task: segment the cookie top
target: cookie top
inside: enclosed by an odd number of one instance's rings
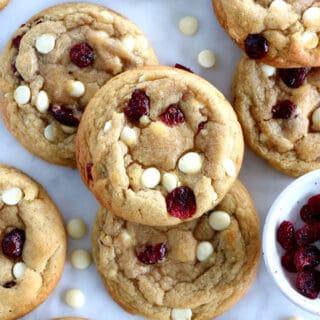
[[[320,68],[277,69],[249,59],[246,57],[242,57],[237,67],[233,83],[234,106],[242,126],[247,143],[258,155],[264,158],[273,166],[284,173],[293,176],[299,176],[312,170],[320,168],[320,111],[319,107],[320,95],[319,90]]]
[[[23,173],[11,167],[0,165],[0,239],[1,243],[0,254],[0,302],[0,316],[2,320],[17,319],[31,311],[46,299],[56,286],[63,270],[66,253],[66,237],[62,219],[55,205],[41,186]]]
[[[213,7],[219,21],[231,38],[253,59],[260,59],[265,63],[279,67],[320,66],[320,45],[319,41],[320,31],[320,7],[318,1],[281,0],[212,0]]]
[[[241,164],[243,153],[243,140],[240,126],[232,108],[220,92],[205,80],[189,72],[174,68],[164,67],[146,67],[125,72],[110,80],[104,87],[100,89],[90,102],[82,118],[77,137],[77,158],[79,171],[83,179],[102,205],[112,210],[116,214],[130,221],[150,225],[171,225],[179,223],[183,220],[197,218],[220,202],[235,180]]]
[[[47,161],[62,165],[75,167],[75,137],[80,118],[86,105],[95,92],[108,80],[115,75],[129,69],[140,66],[157,64],[157,59],[146,38],[136,26],[124,17],[104,7],[86,3],[67,3],[44,10],[22,25],[9,42],[0,59],[0,91],[4,94],[0,99],[0,104],[5,124],[18,141],[24,145],[30,152]]]
[[[236,181],[227,195],[214,211],[204,215],[198,219],[169,227],[151,227],[125,221],[102,208],[99,209],[92,231],[92,253],[103,282],[113,299],[129,312],[135,314],[139,314],[150,319],[168,320],[189,319],[212,319],[225,311],[238,301],[247,290],[254,279],[257,270],[260,252],[259,224],[257,215],[251,199],[247,191],[240,182]]]

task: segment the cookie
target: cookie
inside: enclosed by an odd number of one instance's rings
[[[171,225],[179,223],[184,220],[197,218],[215,206],[222,199],[236,179],[241,164],[243,153],[243,140],[240,126],[232,108],[220,92],[205,80],[191,73],[177,68],[161,67],[147,67],[128,71],[111,79],[90,101],[82,118],[77,137],[77,158],[79,171],[84,181],[102,205],[108,208],[117,215],[130,221],[150,225]]]
[[[0,254],[0,299],[1,303],[0,310],[1,319],[6,320],[17,319],[31,311],[45,300],[57,285],[63,270],[66,254],[66,237],[62,219],[59,212],[46,192],[40,185],[19,170],[0,164],[0,239],[1,243]]]
[[[0,0],[0,10],[4,8],[9,2],[9,0]]]
[[[87,103],[98,89],[113,76],[126,70],[140,66],[157,64],[157,59],[147,40],[139,29],[127,19],[115,12],[101,6],[85,3],[68,3],[49,8],[36,15],[19,28],[7,45],[0,59],[0,91],[4,94],[0,99],[0,106],[5,124],[9,130],[21,144],[31,152],[44,160],[61,165],[75,167],[75,137],[80,118]]]
[[[237,113],[243,129],[246,142],[260,156],[268,161],[272,166],[286,174],[296,177],[312,170],[320,168],[320,111],[319,107],[320,95],[318,90],[320,81],[320,68],[277,69],[249,59],[246,57],[242,57],[237,67],[233,82],[234,107]]]
[[[288,68],[306,66],[320,66],[320,45],[319,41],[320,29],[320,9],[318,1],[278,0],[260,0],[256,1],[248,0],[212,0],[213,8],[220,23],[229,35],[250,58],[259,59],[265,63],[278,67],[286,67]]]
[[[84,318],[72,317],[68,317],[66,318],[55,318],[51,320],[87,320]]]
[[[201,218],[169,227],[153,227],[145,226],[123,220],[115,216],[102,207],[98,211],[92,230],[92,252],[98,270],[105,286],[113,299],[123,307],[128,312],[141,315],[149,319],[169,320],[188,319],[198,320],[211,319],[226,311],[243,296],[250,286],[255,277],[258,265],[260,253],[259,222],[253,203],[246,189],[240,182],[236,181],[227,195],[214,211],[204,214]]]

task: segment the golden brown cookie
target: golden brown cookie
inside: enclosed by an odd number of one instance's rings
[[[320,68],[277,69],[249,59],[246,57],[242,57],[237,67],[233,82],[234,106],[243,129],[246,141],[257,154],[267,160],[272,166],[286,174],[296,177],[312,170],[320,168],[320,111],[319,107],[320,97],[319,91],[320,75]]]
[[[232,108],[220,92],[205,80],[189,72],[174,68],[164,67],[146,67],[125,72],[110,80],[94,97],[88,105],[82,119],[77,137],[77,158],[79,171],[84,181],[103,206],[109,208],[117,215],[130,221],[150,225],[173,225],[185,220],[199,217],[220,202],[235,180],[241,165],[243,153],[243,140],[240,126]]]
[[[74,151],[75,137],[80,118],[87,103],[98,89],[108,80],[118,73],[140,66],[157,64],[157,59],[147,40],[139,29],[131,22],[119,14],[104,7],[87,3],[68,3],[49,8],[37,14],[19,28],[6,47],[0,59],[0,91],[4,94],[0,98],[0,106],[5,124],[10,131],[30,152],[47,161],[58,164],[72,167],[76,166]]]
[[[10,320],[17,319],[34,309],[45,300],[57,285],[63,270],[66,253],[66,237],[63,222],[59,212],[46,192],[40,185],[20,171],[11,167],[0,165],[0,239],[1,243],[0,256],[0,299],[1,303],[0,310],[0,316],[2,320]]]
[[[4,8],[9,2],[9,0],[0,0],[0,10]]]
[[[259,221],[253,204],[247,189],[237,180],[230,191],[219,205],[214,210],[195,220],[168,227],[148,227],[120,219],[101,207],[98,212],[92,231],[92,253],[102,280],[113,299],[117,302],[127,311],[134,314],[139,314],[149,319],[169,320],[188,319],[198,320],[211,319],[226,311],[243,296],[248,289],[256,275],[260,254]]]
[[[250,58],[259,59],[268,64],[280,67],[320,66],[320,45],[319,41],[320,31],[320,7],[318,1],[278,0],[212,0],[214,10],[219,21],[229,35],[247,54]]]

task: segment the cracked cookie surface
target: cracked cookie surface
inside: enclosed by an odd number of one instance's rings
[[[272,166],[286,174],[293,176],[299,176],[307,172],[320,168],[320,112],[319,108],[320,98],[319,88],[320,74],[320,68],[276,69],[249,59],[243,56],[238,64],[233,81],[233,90],[234,106],[243,129],[246,142],[260,156],[268,161]]]
[[[236,181],[226,196],[214,210],[218,212],[224,211],[230,218],[229,226],[220,231],[214,230],[211,223],[211,213],[205,214],[200,218],[174,226],[166,227],[149,227],[126,221],[115,216],[102,207],[98,211],[92,230],[92,251],[94,259],[103,282],[113,299],[129,312],[142,315],[148,319],[167,320],[181,319],[178,315],[184,314],[183,319],[209,320],[224,312],[237,302],[248,289],[254,278],[257,270],[260,254],[260,242],[258,217],[249,194],[240,182]],[[147,246],[154,246],[160,243],[167,249],[161,261],[151,264],[141,261],[141,250]],[[203,251],[199,253],[199,246],[204,247],[204,244],[212,250],[203,257]],[[149,258],[155,257],[149,254]]]
[[[185,71],[167,67],[146,67],[139,69],[128,71],[110,80],[93,98],[88,105],[82,119],[77,137],[77,157],[78,167],[83,180],[103,206],[127,220],[149,225],[171,225],[179,223],[186,219],[193,219],[200,216],[220,202],[235,180],[241,165],[243,153],[243,141],[241,129],[233,109],[220,92],[204,79]]]
[[[18,141],[31,152],[44,160],[61,165],[75,167],[75,137],[78,124],[85,106],[97,90],[107,81],[115,75],[129,69],[140,66],[157,64],[157,59],[146,38],[136,26],[124,17],[104,7],[86,3],[73,3],[60,5],[44,10],[33,17],[19,28],[5,49],[0,59],[0,89],[3,94],[0,98],[0,106],[5,124]]]
[[[0,165],[0,174],[1,178],[0,189],[0,239],[1,243],[0,254],[0,318],[4,320],[11,320],[19,318],[32,310],[45,300],[57,285],[63,270],[66,253],[66,237],[62,219],[57,209],[43,188],[37,183],[20,171],[11,167]],[[12,236],[15,232],[16,236]]]
[[[320,66],[320,44],[319,40],[320,34],[320,5],[319,1],[310,0],[304,1],[274,0],[212,0],[214,10],[219,21],[232,39],[244,50],[249,41],[248,36],[257,35],[263,36],[267,40],[268,51],[262,59],[265,63],[279,67],[316,66]],[[254,47],[256,43],[251,42]]]

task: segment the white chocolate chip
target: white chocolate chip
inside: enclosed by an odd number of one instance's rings
[[[204,68],[210,68],[214,66],[216,61],[216,58],[214,54],[211,50],[202,50],[198,55],[198,63]]]
[[[213,190],[212,199],[212,200],[214,204],[218,199],[219,197],[217,193]]]
[[[182,18],[181,18],[179,22],[179,29],[181,32],[182,33],[186,35],[194,35],[198,30],[198,19],[193,16],[186,16]]]
[[[56,128],[51,124],[49,124],[44,130],[44,134],[45,138],[49,141],[53,141],[55,137],[56,133]]]
[[[304,26],[314,31],[320,31],[320,7],[310,7],[303,13],[302,18],[302,19]]]
[[[151,122],[150,118],[146,115],[144,115],[140,117],[139,122],[141,125],[146,126]]]
[[[227,175],[231,177],[234,177],[236,174],[236,167],[234,162],[230,159],[226,159],[223,163],[223,165]]]
[[[41,90],[38,94],[36,101],[36,106],[39,112],[43,113],[47,111],[49,107],[49,99],[47,93],[45,91]]]
[[[213,247],[211,243],[207,241],[202,241],[204,242],[200,242],[197,247],[197,259],[200,261],[204,261],[210,257],[212,255],[213,251]]]
[[[178,163],[178,167],[181,172],[188,174],[195,174],[200,172],[202,167],[202,163],[203,161],[201,157],[198,153],[194,152],[190,152],[188,153],[187,153],[181,157]]]
[[[261,64],[261,69],[266,77],[272,77],[276,72],[276,68],[273,67],[265,64]]]
[[[131,36],[128,36],[124,37],[121,41],[123,46],[129,51],[133,51],[135,46],[135,41],[133,37]]]
[[[29,87],[25,85],[21,85],[15,89],[14,96],[15,101],[19,104],[27,104],[30,100],[31,96],[31,92]]]
[[[85,92],[85,88],[84,84],[80,81],[68,80],[66,86],[67,86],[67,90],[70,95],[70,96],[75,97],[81,97]]]
[[[69,236],[76,239],[80,239],[84,237],[86,235],[87,231],[87,226],[83,220],[79,219],[72,219],[68,221],[67,226],[67,231]]]
[[[132,238],[129,233],[125,230],[123,230],[122,232],[121,230],[120,237],[120,238],[123,244],[126,245],[130,245],[132,242]]]
[[[111,129],[112,125],[112,120],[109,120],[108,122],[107,120],[104,126],[104,130],[103,128],[104,133],[106,133]]]
[[[67,133],[68,134],[72,134],[76,132],[77,131],[77,127],[72,127],[64,125],[60,125],[63,132]]]
[[[5,190],[2,194],[2,200],[5,204],[10,205],[15,205],[19,203],[23,196],[23,193],[21,189],[17,187],[12,187],[12,188]]]
[[[320,131],[320,108],[316,108],[312,114],[312,129],[316,131]]]
[[[122,131],[120,137],[123,142],[129,146],[130,146],[134,145],[137,141],[137,134],[135,130],[129,127],[125,126]]]
[[[228,228],[231,222],[231,219],[229,214],[223,211],[218,210],[212,212],[209,217],[209,223],[213,230],[219,231],[224,230]]]
[[[178,186],[178,179],[176,175],[174,174],[168,173],[164,173],[162,177],[162,186],[169,192],[170,192]]]
[[[90,253],[86,250],[82,249],[77,249],[73,251],[70,258],[71,263],[74,268],[81,269],[85,269],[89,267],[91,263],[91,257]]]
[[[12,272],[15,278],[18,279],[22,278],[27,268],[25,264],[26,263],[21,262],[17,262],[19,263],[14,264]]]
[[[141,177],[141,181],[143,186],[147,188],[152,188],[156,187],[159,183],[161,179],[161,175],[158,169],[153,167],[152,167],[145,170],[144,171]]]
[[[270,9],[273,10],[279,10],[277,11],[286,10],[288,9],[288,5],[285,1],[281,0],[273,0],[271,4],[270,5]]]
[[[264,143],[268,141],[268,136],[264,133],[260,133],[259,137],[259,141],[260,141]]]
[[[50,34],[43,34],[37,38],[35,44],[35,46],[38,52],[42,54],[47,54],[53,50],[55,46],[55,40],[56,40],[54,36]]]
[[[85,302],[85,297],[82,291],[78,289],[70,289],[66,291],[65,296],[65,301],[70,307],[75,308],[82,308]]]
[[[319,39],[317,33],[312,31],[305,31],[302,35],[301,37],[301,41],[304,47],[304,48],[309,49],[313,49],[317,47],[319,43]]]
[[[190,309],[172,309],[171,314],[171,319],[174,320],[191,320],[192,318],[192,310]]]

